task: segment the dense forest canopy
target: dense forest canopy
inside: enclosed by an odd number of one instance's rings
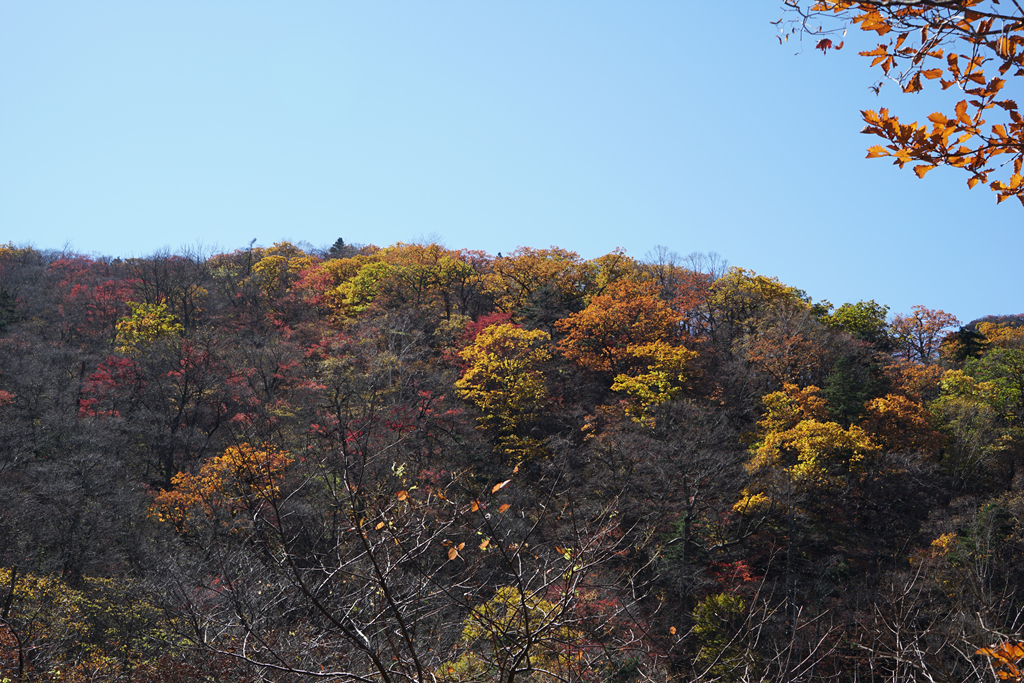
[[[639,260],[619,250],[589,261],[564,248],[523,248],[498,256],[434,244],[352,245],[339,240],[327,250],[284,242],[220,254],[160,253],[144,258],[101,258],[4,245],[0,251],[0,681],[320,681],[423,683],[602,681],[918,681],[1022,680],[1024,649],[1024,314],[965,321],[923,305],[895,315],[875,300],[832,304],[773,278],[700,253],[684,257],[660,246]]]

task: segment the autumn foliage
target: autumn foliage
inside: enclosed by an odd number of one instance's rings
[[[655,250],[641,261],[618,250],[589,260],[567,249],[522,247],[502,256],[432,244],[354,245],[339,240],[328,250],[285,242],[209,256],[185,254],[118,260],[0,246],[0,679],[53,683],[311,680],[368,683],[775,681],[1017,680],[1024,569],[1024,316],[995,316],[965,324],[949,313],[920,305],[899,313],[873,300],[832,305],[770,275],[727,265],[720,257]]]
[[[153,513],[159,521],[169,522],[182,532],[188,529],[190,517],[194,514],[212,518],[220,513],[226,513],[233,518],[239,513],[258,514],[278,496],[285,469],[293,461],[289,455],[275,449],[260,449],[245,443],[228,448],[223,454],[204,463],[196,475],[180,472],[172,480],[173,489],[158,494],[154,502]]]
[[[924,122],[906,122],[886,108],[862,111],[866,126],[864,132],[883,138],[887,143],[871,146],[867,158],[890,158],[901,168],[910,163],[919,179],[940,165],[964,170],[969,188],[986,183],[1000,202],[1013,196],[1024,204],[1024,124],[1016,101],[1012,98],[1014,78],[1024,76],[1024,12],[1019,5],[988,0],[957,0],[953,2],[889,2],[882,0],[824,0],[806,3],[790,0],[783,5],[798,16],[792,31],[812,30],[817,34],[836,32],[835,21],[885,40],[872,49],[859,52],[883,73],[876,90],[886,81],[892,81],[906,93],[916,93],[931,85],[951,94],[949,110],[928,113]],[[824,51],[833,46],[830,38],[822,37],[817,44]]]

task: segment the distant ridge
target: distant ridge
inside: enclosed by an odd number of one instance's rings
[[[964,327],[974,330],[979,323],[991,323],[1016,327],[1024,326],[1024,313],[1011,315],[988,315],[970,322]]]

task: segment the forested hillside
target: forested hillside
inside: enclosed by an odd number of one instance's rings
[[[339,241],[327,251],[284,243],[214,255],[179,252],[121,260],[0,245],[0,680],[65,682],[334,681],[377,683],[736,681],[1024,681],[1024,442],[1024,316],[994,316],[969,323],[924,305],[898,315],[872,300],[834,306],[767,275],[728,265],[714,255],[681,256],[661,247],[639,260],[618,251],[589,261],[568,250],[522,248],[503,256],[423,244],[355,246]]]

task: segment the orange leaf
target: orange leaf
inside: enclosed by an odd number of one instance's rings
[[[889,152],[881,145],[874,145],[869,148],[866,158],[876,158],[880,157],[889,156]]]
[[[980,178],[976,177],[971,177],[967,182],[969,189],[971,189],[980,182]]]
[[[401,490],[403,491],[399,491],[396,495],[399,501],[403,501],[407,500],[409,496],[407,491],[405,490]]]
[[[934,79],[939,78],[942,74],[944,70],[937,68],[920,72],[922,75],[929,79]]]
[[[911,93],[921,91],[922,87],[920,78],[920,74],[915,74],[903,89],[903,93]]]
[[[491,492],[492,494],[496,493],[503,488],[513,480],[509,479],[503,482],[498,484],[493,487]]]
[[[924,178],[926,173],[932,169],[936,168],[936,165],[918,165],[913,168],[916,175],[920,178]]]
[[[453,560],[457,558],[458,556],[458,550],[453,547],[449,549],[448,554],[448,558],[449,560]]]
[[[498,513],[503,513],[509,509],[511,505],[507,503],[502,505],[498,508]]]
[[[489,546],[490,540],[488,539],[484,539],[480,544],[479,548],[480,550],[484,550]]]
[[[958,120],[963,123],[967,124],[971,124],[970,118],[966,115],[968,104],[967,106],[967,101],[963,100],[955,105],[955,110]]]
[[[950,70],[952,74],[956,77],[960,77],[960,71],[958,63],[958,55],[954,53],[949,53],[947,56],[947,62]]]
[[[887,55],[887,47],[884,45],[879,45],[876,49],[869,51],[864,51],[857,53],[861,56],[883,56]]]
[[[474,512],[478,511],[480,509],[480,505],[478,501],[474,500],[471,504],[471,511]]]
[[[382,529],[385,525],[385,523],[384,522],[380,522],[376,525],[375,529],[378,530]]]

